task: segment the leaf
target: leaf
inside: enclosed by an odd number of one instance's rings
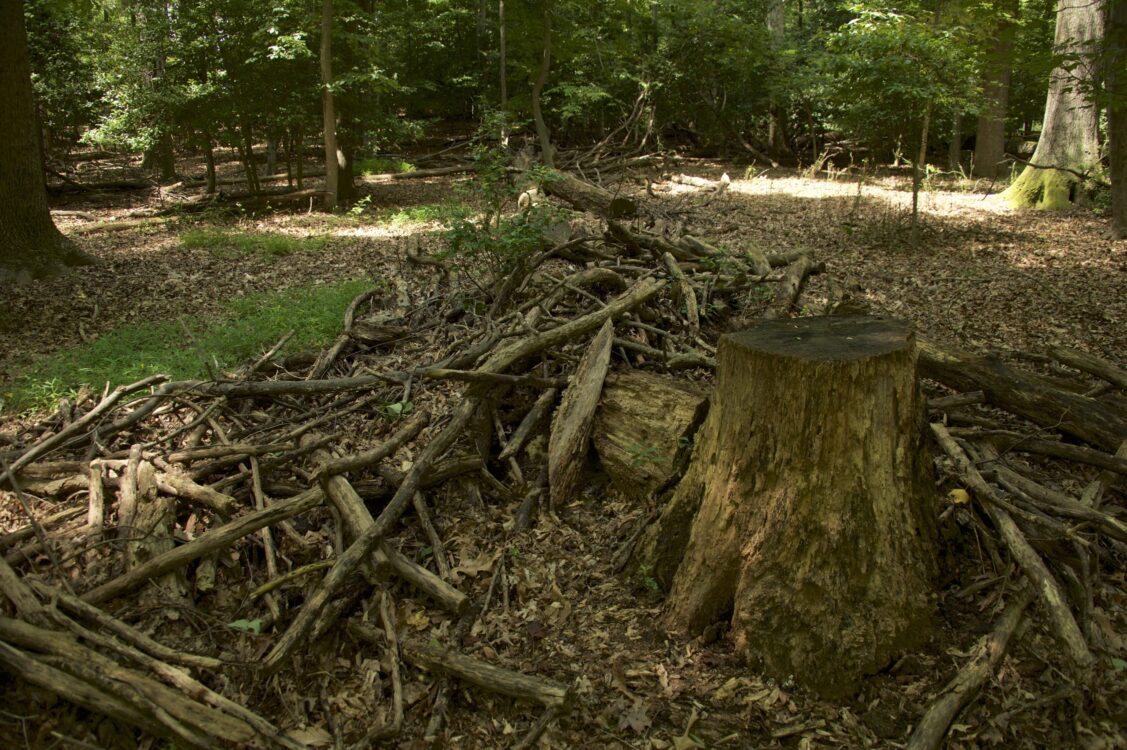
[[[333,737],[322,727],[318,726],[316,727],[309,727],[290,731],[288,734],[290,738],[302,744],[313,747],[330,746],[333,742]]]
[[[263,621],[259,619],[250,620],[240,619],[229,623],[229,627],[235,630],[246,632],[252,632],[259,635],[261,632]]]
[[[958,505],[964,505],[970,502],[970,497],[968,492],[965,489],[957,488],[950,491],[947,496],[952,503]]]
[[[652,722],[648,716],[645,705],[640,702],[636,702],[633,706],[620,717],[618,724],[618,729],[631,728],[635,733],[642,734],[651,726]]]
[[[1112,658],[1111,663],[1113,667],[1116,671],[1122,671],[1127,670],[1127,660],[1122,659],[1118,658]]]

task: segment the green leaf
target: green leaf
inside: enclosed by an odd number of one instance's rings
[[[263,621],[259,619],[250,620],[240,619],[229,623],[229,627],[235,630],[246,632],[252,632],[257,635],[261,633]]]
[[[1113,668],[1117,671],[1122,671],[1127,670],[1127,660],[1122,659],[1118,658],[1113,658],[1111,661]]]

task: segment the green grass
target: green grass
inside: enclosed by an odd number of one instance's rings
[[[379,217],[380,221],[398,225],[411,223],[446,222],[461,218],[471,212],[470,207],[464,204],[451,202],[428,204],[407,207],[383,213]]]
[[[91,343],[68,350],[34,363],[20,376],[11,392],[0,395],[0,409],[14,412],[52,409],[63,396],[69,396],[84,382],[99,390],[108,382],[114,385],[135,381],[160,372],[174,379],[209,378],[213,372],[231,369],[260,355],[292,328],[297,330],[284,349],[289,352],[323,347],[340,332],[344,310],[354,297],[372,286],[371,280],[361,279],[320,286],[297,287],[277,292],[230,299],[219,319],[207,321],[186,320],[129,326],[115,329]]]
[[[409,172],[415,171],[415,166],[406,161],[376,157],[355,160],[353,166],[354,172],[366,176],[381,174]]]
[[[203,248],[212,250],[221,255],[227,253],[242,255],[257,255],[267,258],[280,258],[296,252],[316,252],[324,249],[328,241],[327,237],[319,236],[301,237],[278,233],[237,231],[211,227],[205,227],[184,232],[180,238],[182,247],[190,249]]]

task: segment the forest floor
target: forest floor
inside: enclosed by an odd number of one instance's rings
[[[873,747],[902,745],[932,696],[949,680],[999,613],[1005,597],[983,552],[965,539],[948,549],[933,634],[925,647],[871,678],[848,701],[826,702],[799,686],[776,683],[749,672],[724,642],[680,642],[657,628],[661,602],[643,581],[613,573],[614,554],[650,509],[625,501],[595,475],[588,490],[557,514],[544,514],[530,531],[509,534],[513,503],[478,502],[451,490],[436,495],[433,505],[463,590],[480,600],[503,557],[508,585],[462,644],[480,657],[576,686],[577,706],[543,735],[542,747],[638,748]],[[728,164],[685,161],[677,170],[714,179],[726,170],[734,177],[727,193],[713,197],[688,186],[657,180],[653,198],[701,237],[729,249],[811,250],[828,270],[809,280],[800,314],[816,314],[839,293],[873,312],[908,319],[929,339],[974,351],[999,351],[1022,362],[1054,345],[1072,345],[1127,368],[1127,244],[1106,239],[1106,219],[1086,209],[1054,214],[1009,210],[996,195],[932,186],[922,194],[919,243],[911,245],[906,177],[810,179],[782,170],[748,174]],[[448,293],[434,272],[406,263],[407,237],[418,236],[425,253],[442,250],[441,222],[432,220],[465,177],[365,183],[372,202],[357,216],[331,216],[299,210],[205,224],[239,232],[322,238],[315,249],[281,253],[233,251],[222,243],[186,246],[182,236],[202,224],[171,222],[113,231],[109,222],[154,206],[153,194],[75,197],[58,206],[57,224],[103,263],[7,292],[0,306],[0,393],[16,387],[35,362],[92,341],[122,326],[216,317],[232,297],[355,279],[400,279],[415,302]],[[1090,686],[1075,690],[1057,667],[1055,643],[1039,617],[978,700],[957,718],[949,747],[1127,747],[1127,580],[1119,569],[1106,568],[1093,595],[1106,649]],[[372,705],[381,683],[378,657],[343,635],[308,656],[300,679],[257,687],[248,681],[226,687],[280,725],[306,727],[306,739],[327,745],[387,717],[386,701]],[[511,745],[537,720],[535,710],[468,688],[457,690],[450,703],[446,745],[480,749]],[[253,662],[269,648],[266,636],[228,635],[229,603],[216,598],[177,623],[163,622],[159,614],[135,612],[135,622],[188,648]],[[49,747],[60,737],[91,737],[89,714],[57,706],[43,691],[25,689],[0,714],[5,747]],[[412,667],[403,674],[407,721],[399,748],[421,748],[435,678]],[[452,629],[452,617],[404,595],[397,613],[406,631],[441,637]],[[398,351],[391,359],[407,366],[450,338],[439,335]],[[407,530],[399,541],[407,556],[425,556],[426,540]],[[26,523],[14,504],[0,507],[0,533]],[[1090,475],[1063,477],[1059,489],[1077,496]],[[26,418],[8,416],[0,431],[14,435]],[[108,734],[101,745],[129,747],[129,740]]]

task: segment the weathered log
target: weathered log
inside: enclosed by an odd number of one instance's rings
[[[565,707],[570,699],[570,691],[566,686],[547,679],[535,677],[493,665],[450,649],[446,649],[415,641],[404,641],[402,645],[404,658],[415,666],[444,673],[487,690],[518,699],[538,703],[547,707]]]
[[[446,610],[459,615],[469,607],[468,597],[433,573],[405,557],[383,541],[374,550],[372,562],[377,570],[390,566],[399,575],[421,591],[429,595]],[[350,541],[360,537],[375,521],[363,501],[345,477],[339,475],[321,474],[322,487],[341,517]],[[314,451],[313,458],[323,467],[332,460],[327,450]],[[303,439],[313,441],[315,436],[308,435]],[[418,422],[424,425],[427,420],[423,419]]]
[[[916,377],[916,348],[908,324],[868,317],[762,321],[750,330],[721,338],[716,391],[687,472],[677,489],[674,502],[699,506],[681,563],[672,582],[665,621],[672,630],[698,633],[731,613],[731,635],[738,651],[779,680],[792,675],[811,689],[828,696],[845,694],[865,675],[883,668],[894,655],[926,638],[931,611],[930,586],[936,567],[934,489],[922,435],[923,402]]]
[[[821,273],[825,268],[825,263],[817,262],[809,255],[802,255],[787,267],[782,280],[776,290],[774,298],[764,316],[769,319],[785,316],[796,303],[806,279],[810,275]]]
[[[589,443],[592,423],[609,365],[613,338],[613,322],[608,319],[588,347],[576,368],[572,383],[564,393],[553,423],[549,443],[548,463],[551,508],[560,507],[572,498],[577,489]]]
[[[567,173],[552,170],[543,178],[543,186],[546,192],[562,199],[578,209],[594,213],[605,218],[631,218],[637,214],[637,206],[634,202],[612,193],[603,188],[575,177]]]
[[[1124,370],[1105,360],[1082,351],[1064,347],[1056,347],[1050,350],[1051,356],[1064,364],[1097,377],[1121,389],[1127,390],[1127,370]]]
[[[613,373],[608,376],[594,424],[592,440],[602,465],[616,487],[627,497],[640,500],[675,480],[679,455],[688,456],[694,435],[707,411],[706,393],[681,379],[637,370]]]
[[[921,340],[919,345],[921,374],[958,390],[983,390],[988,403],[1026,418],[1041,426],[1060,430],[1106,450],[1115,451],[1127,437],[1127,419],[1094,399],[1059,389],[1043,377],[1009,367],[995,356],[983,356],[942,348],[931,342]]]

